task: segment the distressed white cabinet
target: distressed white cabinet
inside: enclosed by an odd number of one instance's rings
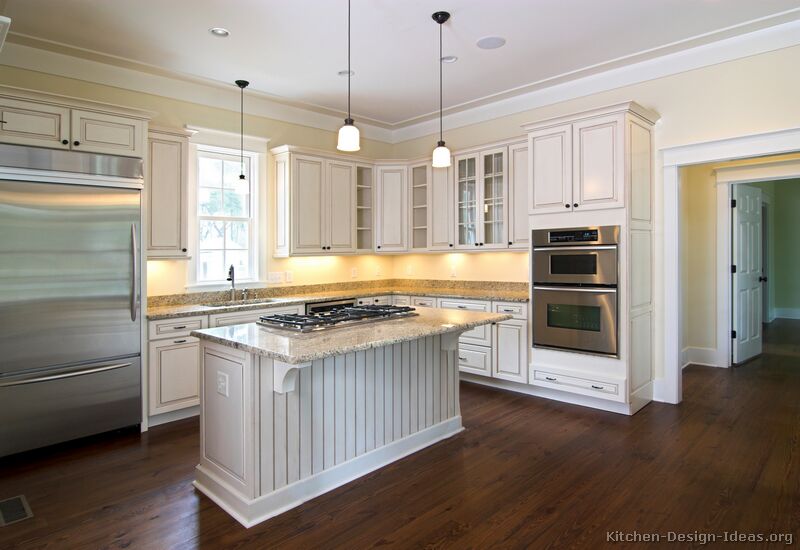
[[[509,195],[508,206],[509,221],[508,226],[508,247],[514,249],[527,249],[530,241],[530,236],[528,214],[528,191],[529,181],[528,158],[528,142],[523,143],[513,144],[508,147],[508,179],[509,183],[508,190]]]
[[[641,145],[631,137],[630,125],[633,121],[650,129],[658,117],[653,112],[631,102],[584,113],[525,125],[528,132],[530,182],[529,213],[538,214],[619,208],[625,207],[626,187],[631,178],[631,160]]]
[[[358,298],[356,301],[356,305],[362,306],[367,305],[392,305],[393,303],[393,298],[390,294],[385,296],[375,296]],[[393,304],[395,305],[400,305],[402,304]]]
[[[409,166],[408,172],[410,180],[409,193],[409,201],[410,205],[409,212],[409,251],[413,252],[426,251],[430,248],[430,199],[432,168],[430,162],[426,162]]]
[[[217,327],[241,324],[249,323],[258,321],[261,316],[266,315],[289,314],[300,314],[305,312],[305,305],[301,305],[285,306],[235,312],[209,315],[209,327]]]
[[[357,188],[355,163],[312,155],[293,153],[285,146],[273,150],[276,167],[275,257],[355,253],[357,246]]]
[[[377,178],[376,182],[377,194],[377,230],[376,253],[405,252],[408,248],[408,201],[407,170],[405,165],[377,166]]]
[[[64,97],[35,92],[25,92],[0,86],[0,142],[5,143],[136,157],[143,157],[145,152],[148,113],[93,102],[77,100],[65,101]]]
[[[429,194],[428,217],[428,230],[430,237],[430,250],[441,251],[451,250],[455,247],[454,236],[453,208],[454,194],[452,180],[452,167],[445,168],[432,168]]]
[[[456,222],[455,229],[457,238],[456,247],[462,249],[508,249],[508,176],[507,147],[503,146],[473,153],[455,156],[456,173],[455,185],[456,199],[455,208]]]
[[[527,350],[528,346],[527,331],[527,322],[518,318],[497,323],[493,328],[493,348],[495,357],[492,375],[497,378],[523,383],[527,383]]]
[[[188,162],[188,142],[191,132],[150,127],[148,135],[148,149],[145,188],[146,213],[147,221],[146,246],[148,258],[188,258]]]
[[[69,109],[61,106],[23,100],[0,96],[0,128],[0,142],[63,149],[70,149]]]
[[[144,133],[147,125],[142,120],[97,112],[73,109],[71,113],[71,136],[73,149],[88,152],[117,155],[139,157],[143,156],[145,140]]]
[[[199,339],[192,337],[186,336],[180,338],[152,341],[149,346],[149,414],[154,415],[193,406],[199,404]]]

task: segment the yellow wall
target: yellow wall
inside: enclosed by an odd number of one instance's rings
[[[528,253],[520,252],[449,253],[439,254],[413,254],[396,256],[394,260],[394,277],[406,279],[442,279],[476,281],[493,281],[526,282],[528,278]]]

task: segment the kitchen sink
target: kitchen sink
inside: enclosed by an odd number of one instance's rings
[[[203,303],[199,305],[210,307],[227,307],[241,305],[268,304],[281,302],[283,300],[264,298],[255,298],[255,299],[223,301]]]

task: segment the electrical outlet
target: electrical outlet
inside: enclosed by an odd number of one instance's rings
[[[382,275],[382,271],[381,271],[380,267],[377,267],[375,271],[375,275],[376,277],[380,277]]]
[[[268,283],[274,283],[272,284],[284,282],[283,281],[283,272],[269,272],[268,275]]]
[[[409,276],[413,274],[413,269],[411,265],[407,265],[406,268],[406,275],[410,275]]]
[[[285,274],[285,281],[288,283],[293,281],[293,272],[291,271],[286,271]]]
[[[217,393],[225,397],[229,397],[229,375],[223,372],[217,371]]]
[[[351,277],[353,278],[357,278],[358,276],[358,268],[354,267],[351,270]]]
[[[455,266],[451,266],[450,273],[450,277],[455,278],[457,277],[457,271]]]

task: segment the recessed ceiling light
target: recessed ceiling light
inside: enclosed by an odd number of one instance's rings
[[[441,61],[444,63],[455,63],[458,59],[458,57],[453,55],[442,56]]]
[[[213,35],[217,37],[223,37],[221,38],[227,37],[231,34],[230,33],[227,29],[219,27],[214,27],[209,29],[209,32]]]
[[[343,77],[351,76],[351,77],[355,75],[355,72],[351,70],[350,71],[346,70],[342,70],[337,72],[338,76]]]
[[[501,47],[505,45],[506,41],[504,38],[496,36],[490,36],[479,39],[477,42],[477,46],[482,49],[496,49]]]

